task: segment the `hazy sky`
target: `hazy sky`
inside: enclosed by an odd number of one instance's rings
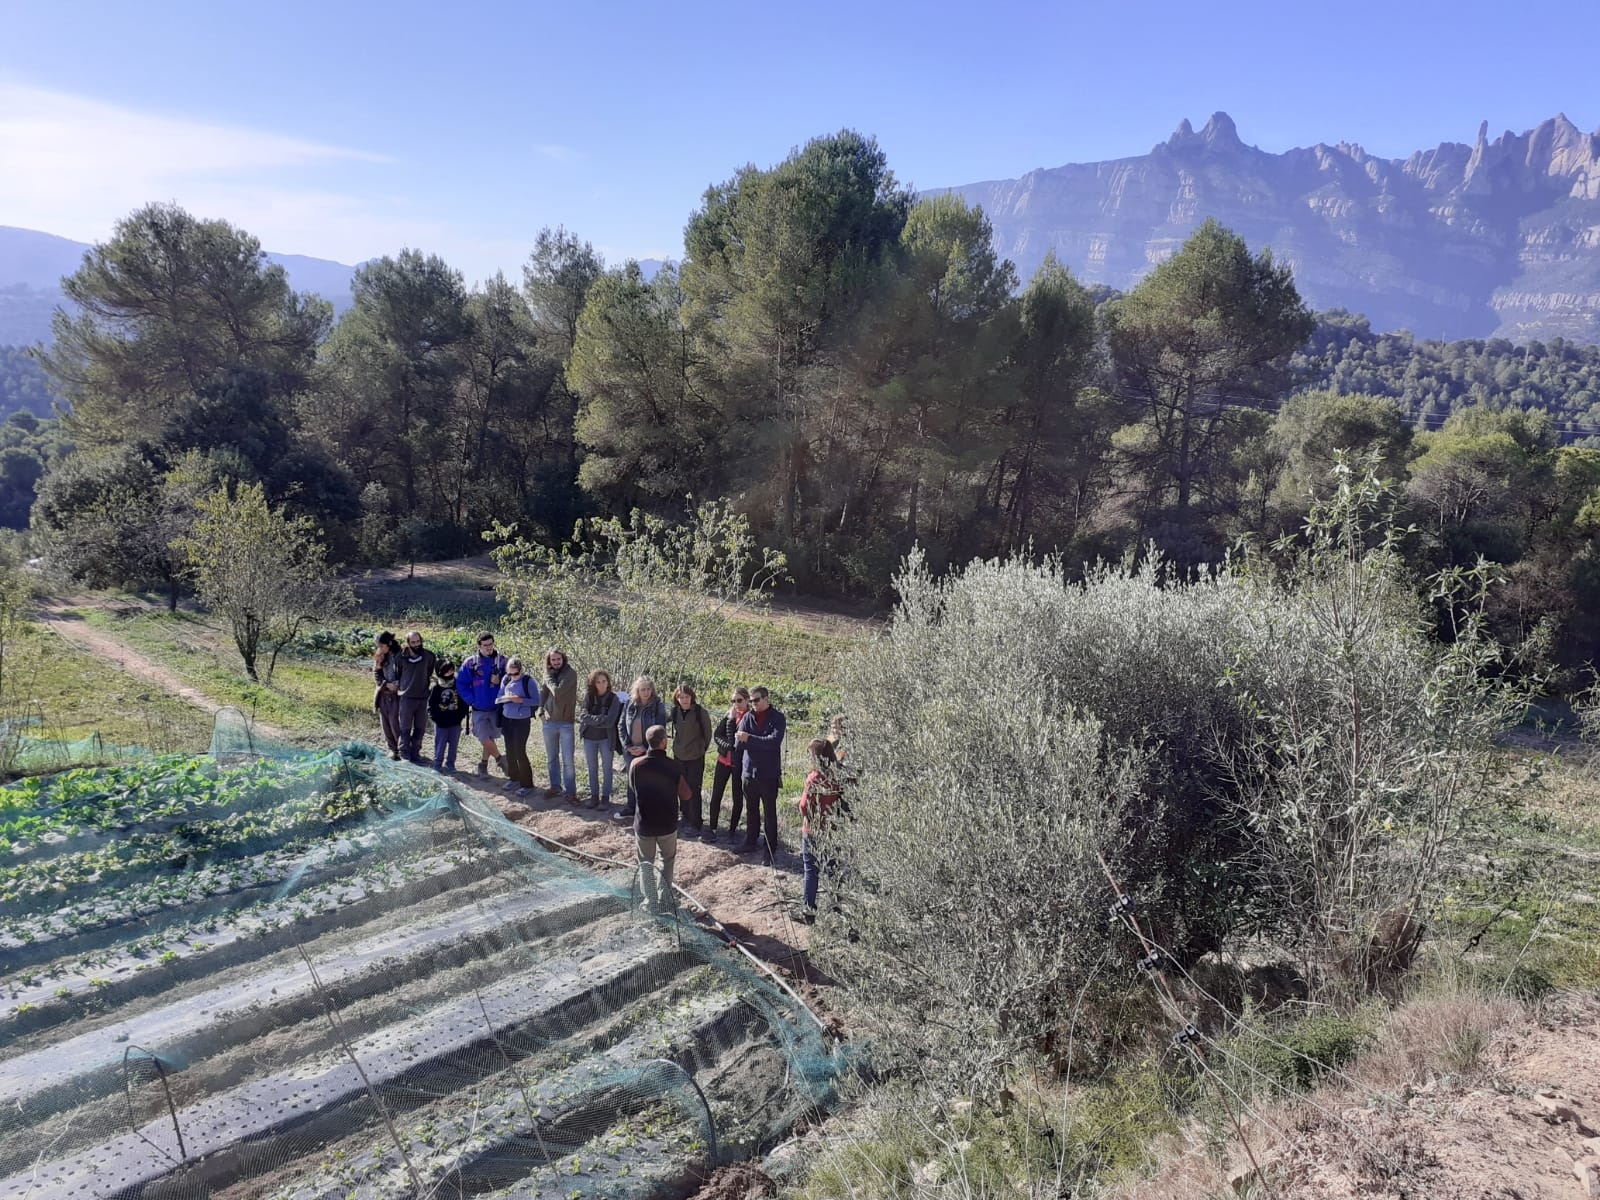
[[[1220,6],[1162,0],[973,4],[814,0],[808,3],[529,3],[188,0],[0,0],[0,222],[91,240],[105,237],[115,219],[145,201],[167,198],[250,229],[268,248],[355,262],[409,245],[442,254],[472,278],[518,270],[540,225],[566,224],[613,258],[677,256],[684,222],[705,188],[747,162],[769,165],[811,136],[851,126],[878,136],[898,176],[922,188],[1018,175],[1034,167],[1143,153],[1187,116],[1198,127],[1215,108],[1233,114],[1243,140],[1271,150],[1345,138],[1386,156],[1474,136],[1479,122],[1520,131],[1562,110],[1585,131],[1600,126],[1600,77],[1570,52],[1594,42],[1598,0],[1522,0],[1518,5],[1351,0],[1334,6],[1228,0]]]

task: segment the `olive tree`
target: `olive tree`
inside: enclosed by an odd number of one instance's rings
[[[850,663],[847,684],[848,765],[857,778],[848,795],[850,817],[822,835],[827,853],[846,868],[840,879],[842,916],[824,913],[812,948],[821,966],[847,983],[889,1066],[974,1094],[994,1094],[1014,1067],[1071,1023],[1071,1013],[1111,945],[1101,860],[1121,872],[1144,768],[1140,753],[1111,742],[1101,721],[1069,702],[1037,693],[1005,664],[1047,660],[1055,633],[1045,616],[1047,580],[1012,573],[1007,590],[934,583],[915,557],[897,581],[902,602],[886,635]],[[1011,630],[1022,635],[1006,659],[994,653]]]
[[[261,484],[240,484],[233,488],[222,486],[199,501],[192,529],[176,542],[189,566],[201,604],[227,619],[246,672],[250,679],[270,683],[279,655],[307,625],[341,610],[352,601],[348,587],[333,574],[312,520],[269,505]]]
[[[1236,620],[1237,659],[1227,678],[1249,720],[1248,736],[1230,752],[1229,793],[1248,837],[1246,868],[1267,915],[1262,927],[1292,951],[1313,983],[1346,990],[1380,986],[1407,966],[1461,850],[1486,831],[1502,758],[1494,753],[1493,738],[1523,712],[1532,682],[1508,683],[1504,652],[1485,631],[1484,602],[1494,577],[1486,567],[1437,574],[1421,592],[1401,562],[1389,488],[1339,457],[1333,495],[1312,510],[1302,539],[1278,563],[1255,559]],[[1437,638],[1435,608],[1448,614],[1448,637]]]
[[[978,562],[935,580],[915,554],[895,582],[901,600],[889,629],[847,663],[845,700],[851,817],[823,835],[844,870],[840,918],[823,917],[816,950],[907,1066],[975,1091],[993,1088],[1035,1048],[1050,1044],[1113,965],[1123,979],[1139,951],[1130,939],[1113,942],[1105,915],[1117,884],[1136,900],[1142,927],[1181,965],[1248,942],[1297,961],[1324,994],[1374,989],[1405,967],[1447,882],[1479,845],[1492,784],[1492,736],[1518,709],[1496,646],[1482,631],[1482,572],[1450,573],[1421,588],[1402,571],[1376,481],[1345,470],[1331,504],[1315,510],[1302,541],[1238,557],[1208,575],[1171,577],[1158,559],[1092,568],[1075,578],[1058,559]],[[1434,638],[1430,601],[1455,617],[1450,641]]]

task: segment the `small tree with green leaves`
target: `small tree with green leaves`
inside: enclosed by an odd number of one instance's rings
[[[200,500],[192,530],[176,542],[187,562],[201,603],[227,619],[248,677],[270,684],[279,655],[307,625],[349,605],[350,589],[332,573],[313,521],[270,506],[260,484],[241,484],[234,488],[221,487]]]
[[[734,619],[759,610],[787,570],[783,554],[758,545],[746,518],[721,501],[699,504],[687,521],[676,523],[635,510],[628,520],[604,518],[579,521],[571,539],[555,550],[513,535],[515,531],[501,525],[486,535],[501,541],[493,556],[505,576],[499,591],[509,610],[508,635],[523,647],[560,645],[581,669],[606,668],[621,691],[639,674],[657,675],[658,686],[704,677],[728,649]]]

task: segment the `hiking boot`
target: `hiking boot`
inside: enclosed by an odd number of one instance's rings
[[[567,803],[575,805],[580,804],[580,797],[575,793],[568,793],[565,798]]]
[[[390,760],[399,761],[401,757],[399,752],[395,750],[391,750],[389,753]]]
[[[544,788],[544,795],[546,799],[552,799],[562,796],[562,790],[558,785]]]
[[[487,778],[489,774],[489,763],[487,759],[483,759],[477,764],[476,775],[483,778]]]

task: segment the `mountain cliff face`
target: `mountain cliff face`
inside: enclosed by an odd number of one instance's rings
[[[1014,260],[1025,280],[1050,250],[1082,280],[1126,289],[1171,253],[1209,215],[1294,267],[1297,285],[1312,308],[1342,307],[1367,315],[1376,329],[1407,329],[1423,337],[1567,338],[1600,342],[1600,133],[1584,134],[1562,115],[1521,134],[1505,133],[1490,142],[1486,122],[1473,145],[1445,143],[1402,160],[1373,157],[1356,144],[1317,145],[1276,154],[1245,145],[1227,114],[1217,112],[1198,133],[1185,119],[1167,141],[1140,157],[1035,170],[1020,178],[946,188],[983,207],[993,222],[997,250]]]

